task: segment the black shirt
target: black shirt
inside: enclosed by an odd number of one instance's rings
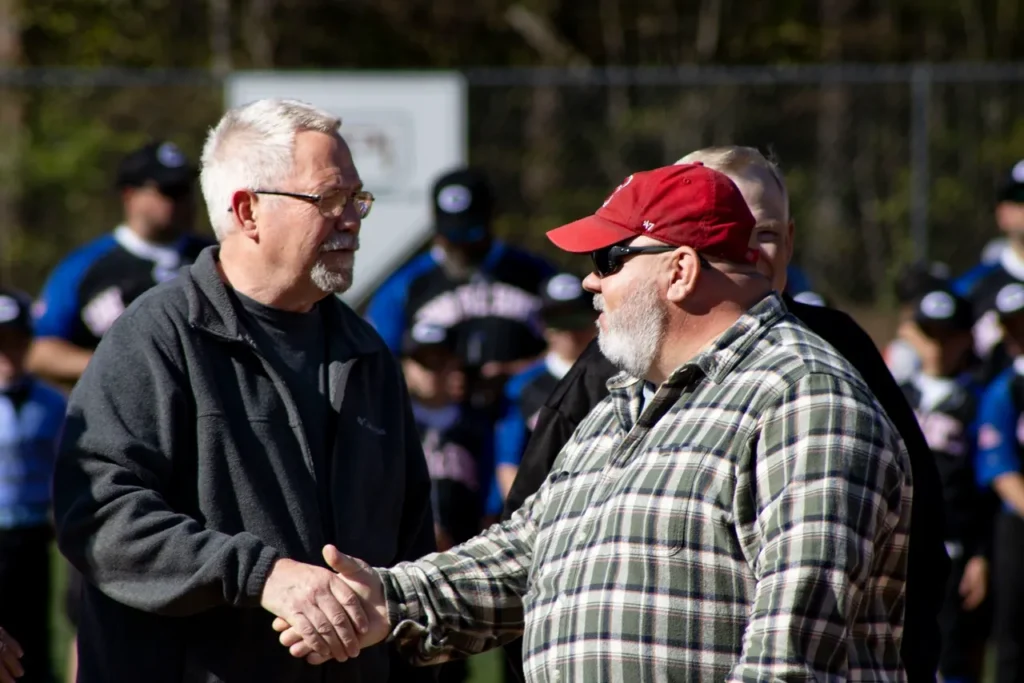
[[[302,420],[305,435],[315,468],[321,507],[325,519],[330,519],[331,502],[327,492],[330,479],[327,434],[332,433],[328,428],[328,403],[325,393],[326,369],[323,362],[326,343],[324,319],[318,304],[306,313],[287,311],[265,305],[236,291],[246,315],[244,325],[252,336],[258,349],[280,375],[292,396]]]
[[[904,635],[901,651],[910,683],[934,683],[940,647],[937,613],[942,603],[949,569],[949,561],[944,545],[943,491],[932,455],[911,408],[871,338],[855,321],[843,312],[830,308],[797,303],[787,296],[785,300],[789,310],[809,328],[834,346],[860,373],[903,439],[909,454],[914,479],[906,602]],[[605,382],[618,371],[600,352],[596,339],[559,384],[542,410],[507,500],[504,514],[506,518],[521,506],[527,497],[537,491],[546,478],[556,457],[582,419],[608,394]],[[517,640],[510,648],[510,660],[519,662],[517,674],[522,681],[521,656],[516,659]]]

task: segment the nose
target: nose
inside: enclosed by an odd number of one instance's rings
[[[590,293],[597,294],[601,293],[601,278],[596,273],[592,272],[584,278],[582,284],[583,288]]]
[[[337,222],[336,227],[339,231],[345,232],[358,233],[361,227],[361,218],[356,208],[351,201],[344,208]]]

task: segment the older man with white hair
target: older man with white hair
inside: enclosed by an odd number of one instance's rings
[[[55,513],[60,549],[86,578],[79,641],[79,681],[256,681],[295,682],[411,680],[425,674],[394,670],[386,647],[359,653],[354,634],[366,626],[367,616],[338,576],[323,564],[321,549],[330,544],[387,566],[434,549],[428,475],[398,365],[374,330],[334,295],[349,288],[361,224],[372,206],[334,116],[297,101],[264,100],[227,112],[210,134],[203,150],[201,184],[219,246],[209,247],[182,276],[138,298],[107,333],[72,396],[55,477]],[[326,671],[287,656],[270,625],[275,614],[295,625],[310,648],[329,661]]]

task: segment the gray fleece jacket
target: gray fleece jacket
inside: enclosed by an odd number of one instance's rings
[[[388,566],[433,551],[434,541],[429,501],[430,482],[398,364],[372,328],[342,302],[332,298],[326,322],[329,333],[329,388],[335,428],[329,482],[317,482],[300,415],[287,387],[255,346],[238,313],[240,304],[216,272],[217,247],[209,248],[177,278],[152,290],[134,302],[105,336],[71,398],[53,485],[59,549],[86,578],[79,629],[80,681],[197,682],[377,682],[433,678],[433,672],[404,668],[385,644],[363,651],[356,660],[313,667],[290,656],[271,627],[273,617],[258,604],[272,562],[282,556],[323,566],[320,549],[327,541],[375,566]],[[320,510],[317,486],[328,486],[332,510]]]

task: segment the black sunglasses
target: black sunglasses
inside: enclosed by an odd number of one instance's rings
[[[607,277],[617,272],[623,267],[625,258],[633,255],[657,253],[665,253],[674,251],[679,247],[671,246],[625,246],[617,244],[590,252],[595,271],[599,277]],[[711,267],[709,263],[704,256],[698,253],[699,264],[703,267]]]

